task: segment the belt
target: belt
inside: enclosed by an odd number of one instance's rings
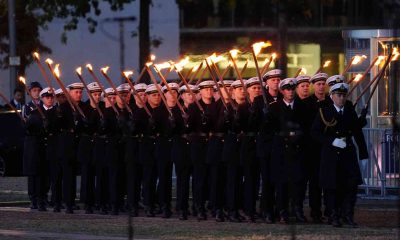
[[[207,137],[210,135],[207,133],[203,133],[199,132],[197,133],[193,133],[192,136],[197,137]]]
[[[76,131],[73,129],[60,129],[60,132],[63,133],[73,133]]]
[[[278,135],[280,136],[289,137],[293,137],[303,135],[303,132],[301,131],[285,131],[283,132],[279,132]]]
[[[213,132],[215,133],[210,133],[210,137],[220,137],[220,138],[224,137],[225,134],[220,132]]]
[[[180,137],[186,140],[189,140],[189,135],[187,134],[182,134]]]

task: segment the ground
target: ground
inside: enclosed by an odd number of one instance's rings
[[[341,228],[334,228],[328,225],[303,224],[282,226],[278,224],[267,224],[260,221],[256,223],[216,223],[213,219],[203,222],[199,222],[193,217],[186,221],[179,221],[176,214],[170,219],[148,218],[141,216],[133,219],[133,227],[134,239],[210,239],[233,240],[246,239],[250,240],[275,239],[398,239],[399,215],[396,201],[390,200],[371,200],[359,199],[355,218],[360,225],[359,229]],[[26,192],[20,180],[12,180],[5,178],[0,178],[0,239],[82,239],[128,239],[129,219],[126,213],[118,216],[92,214],[87,216],[82,210],[77,211],[72,215],[61,213],[31,211],[26,204]],[[15,190],[3,190],[11,188]]]

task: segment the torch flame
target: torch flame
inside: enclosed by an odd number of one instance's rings
[[[45,61],[47,64],[52,65],[53,64],[53,60],[52,60],[49,58],[48,57]]]
[[[306,68],[303,68],[302,66],[300,73],[298,74],[307,74],[307,72]]]
[[[331,63],[331,60],[328,60],[324,62],[323,68],[324,68],[328,67]]]
[[[392,55],[393,54],[394,55],[391,61],[393,61],[397,60],[400,54],[398,51],[398,48],[396,47],[394,48],[393,49]]]
[[[276,59],[277,58],[277,54],[276,53],[272,53],[272,59]]]
[[[101,72],[104,72],[102,73],[107,74],[108,69],[109,71],[109,66],[107,66],[102,68],[101,67]]]
[[[378,56],[378,58],[374,65],[377,66],[387,57],[383,56]]]
[[[272,46],[271,42],[267,41],[268,42],[259,42],[255,43],[252,45],[254,52],[256,56],[260,53],[262,49],[267,47]]]
[[[216,53],[214,53],[208,57],[207,58],[208,63],[210,64],[211,62],[216,63],[221,61],[226,60],[226,58],[220,55],[221,56],[217,56]]]
[[[153,54],[150,55],[150,60],[153,61],[156,59],[156,56]]]
[[[174,64],[177,68],[181,68],[182,69],[185,65],[189,63],[189,57],[186,57],[180,61],[176,64]]]
[[[124,71],[123,73],[126,78],[129,78],[132,74],[133,76],[133,71]]]
[[[93,69],[93,68],[91,64],[86,64],[86,68],[90,70],[91,72]]]
[[[237,49],[233,49],[229,51],[232,57],[232,58],[236,59],[238,54],[240,51]]]
[[[361,62],[368,57],[364,55],[361,56],[357,55],[356,56],[355,55],[351,64],[354,65],[355,65]]]
[[[60,77],[60,75],[59,64],[56,64],[53,71],[56,76],[59,77]]]
[[[267,64],[269,62],[269,58],[265,58],[265,61],[264,59],[263,65]]]
[[[357,74],[354,79],[355,82],[359,81],[361,79],[362,75],[363,74]]]
[[[154,65],[157,71],[158,70],[169,68],[171,67],[171,63],[169,62],[163,62],[165,63],[158,64],[154,64]]]
[[[38,60],[40,59],[39,53],[37,52],[33,52],[33,57]]]
[[[81,67],[77,67],[79,68],[75,68],[77,69],[75,70],[77,74],[82,75],[82,68]]]
[[[196,72],[200,66],[201,65],[195,65],[197,66],[193,67],[192,72]]]
[[[19,77],[19,81],[20,81],[25,85],[26,85],[26,81],[24,77],[22,76]]]
[[[148,62],[145,64],[148,68],[149,67],[154,64],[153,63],[153,62]]]

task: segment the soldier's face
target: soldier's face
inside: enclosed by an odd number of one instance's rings
[[[96,103],[98,104],[100,102],[101,96],[101,92],[95,92],[91,93],[91,95],[93,99],[95,102]]]
[[[216,102],[219,98],[220,100],[220,93],[217,91],[213,91],[213,97],[215,100]]]
[[[212,87],[207,87],[209,88],[204,88],[200,90],[201,97],[205,99],[209,99],[208,100],[212,99],[214,90],[213,89]]]
[[[17,91],[16,92],[14,95],[14,99],[18,102],[22,102],[23,98],[23,92]]]
[[[226,89],[228,92],[230,94],[226,94],[228,93],[226,92],[224,87],[221,87],[220,89],[223,97],[224,99],[228,99],[230,95],[231,91],[231,87],[226,87]]]
[[[141,103],[139,99],[138,100],[139,96],[143,103],[146,103],[147,99],[147,94],[146,96],[145,92],[138,92],[137,95],[134,96],[136,104],[139,106],[140,106],[140,102]]]
[[[326,94],[325,93],[326,86],[325,81],[317,81],[319,82],[315,82],[313,85],[315,94],[320,95]]]
[[[294,99],[295,93],[295,89],[293,88],[286,89],[288,88],[281,90],[281,92],[285,101],[292,102]]]
[[[341,108],[345,105],[346,99],[346,94],[342,93],[333,93],[331,96],[332,99],[334,103],[337,107]]]
[[[35,99],[39,99],[39,96],[41,89],[37,87],[30,89],[30,92],[29,90],[31,98]]]
[[[247,89],[250,98],[253,99],[257,96],[261,95],[262,94],[262,90],[260,84],[256,84],[254,85],[253,85],[248,88]]]
[[[275,91],[279,89],[279,86],[280,78],[272,78],[267,80],[267,84],[268,88]]]
[[[127,97],[128,93],[119,93],[119,96],[116,97],[117,104],[121,106],[123,105],[123,102],[128,102],[127,99]]]
[[[233,91],[234,97],[236,100],[240,100],[240,101],[244,100],[245,96],[245,93],[243,87],[237,87],[236,89],[235,87]]]
[[[187,105],[188,105],[194,102],[194,100],[193,95],[187,92],[183,92],[185,93],[182,93],[182,98],[186,106]]]
[[[65,95],[63,94],[59,94],[61,95],[57,95],[56,98],[58,103],[61,104],[65,103],[67,100]]]
[[[72,101],[77,102],[81,101],[82,97],[82,89],[73,89],[69,91],[69,93],[72,99]]]
[[[305,98],[309,96],[309,85],[311,85],[307,82],[303,82],[299,84],[298,83],[296,90],[297,94],[301,99]]]
[[[159,93],[151,93],[153,94],[149,94],[147,97],[147,99],[150,105],[155,106],[156,106],[160,105],[161,101],[161,97]]]
[[[172,107],[176,105],[177,93],[177,91],[173,90],[171,91],[167,91],[165,94],[165,98],[166,96],[167,103],[169,107]]]
[[[107,107],[111,107],[111,105],[114,105],[116,101],[116,95],[107,95],[109,96],[104,98],[106,108]]]
[[[52,96],[44,96],[43,98],[42,96],[42,100],[43,104],[47,107],[50,107],[54,105],[54,97]]]

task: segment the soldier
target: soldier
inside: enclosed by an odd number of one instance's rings
[[[27,115],[26,125],[25,127],[26,135],[24,141],[23,166],[23,173],[28,176],[28,189],[31,202],[30,209],[37,209],[40,211],[46,211],[46,206],[45,201],[47,190],[48,162],[45,153],[45,148],[43,142],[45,138],[45,133],[44,128],[47,127],[47,121],[40,115],[38,110],[35,105],[35,108],[29,110],[29,115]],[[53,94],[50,88],[46,88],[40,92],[39,96],[41,96],[44,101],[44,107],[39,106],[43,111],[43,107],[49,108],[53,106]]]
[[[171,157],[174,162],[175,166],[176,180],[176,188],[177,200],[176,208],[180,213],[180,220],[188,220],[189,202],[188,204],[189,198],[190,180],[192,164],[190,157],[190,141],[188,125],[188,119],[185,115],[183,118],[181,114],[174,114],[174,119],[176,119],[176,127],[173,138],[171,153]],[[183,101],[183,106],[186,112],[188,111],[189,105],[195,101],[193,96],[188,89],[186,84],[179,89],[180,96]],[[199,90],[193,85],[188,85],[194,94]]]
[[[30,101],[23,106],[22,111],[22,115],[26,120],[30,114],[30,112],[36,108],[36,105],[41,105],[40,97],[40,93],[43,88],[42,89],[41,83],[33,81],[35,82],[31,82],[29,88],[28,87],[30,97],[32,98],[31,101]]]
[[[79,140],[77,156],[78,156],[78,160],[81,166],[81,182],[80,195],[81,201],[85,204],[84,208],[86,214],[92,214],[95,201],[95,169],[93,151],[94,134],[98,128],[98,124],[100,116],[95,107],[100,103],[101,95],[101,89],[97,82],[92,82],[87,85],[94,102],[89,98],[88,103],[85,104],[82,109],[84,113],[87,118],[87,121],[83,123],[82,121],[78,127],[78,131],[80,135],[80,140]]]
[[[181,112],[177,105],[177,101],[179,85],[176,83],[168,83],[169,90],[165,84],[161,89],[165,97],[166,105],[159,108],[154,112],[154,118],[156,130],[155,151],[155,155],[157,163],[158,181],[157,191],[158,195],[158,201],[162,214],[162,218],[170,218],[172,214],[171,210],[172,188],[172,171],[173,165],[171,157],[171,152],[173,132],[177,126],[178,122],[174,116],[178,117]]]
[[[271,146],[266,133],[265,124],[260,124],[259,134],[257,138],[257,155],[259,159],[260,163],[261,174],[262,180],[262,191],[260,204],[260,208],[262,212],[262,216],[266,223],[271,223],[274,221],[274,216],[275,194],[274,186],[271,182],[270,178],[271,164],[271,158],[270,154]],[[263,101],[263,96],[255,97],[253,105],[257,111],[261,112],[264,116],[266,114],[264,109],[267,109],[268,105],[280,99],[282,99],[282,95],[279,91],[279,83],[282,76],[282,71],[278,69],[268,71],[263,77],[263,80],[266,81],[266,88],[263,88],[263,92],[264,90],[266,94],[267,107]]]
[[[111,161],[113,161],[112,148],[111,150],[107,147],[115,132],[115,128],[117,124],[116,113],[113,109],[116,101],[116,94],[113,88],[106,88],[102,94],[104,101],[104,108],[101,109],[104,115],[103,119],[100,119],[99,125],[96,131],[95,143],[93,153],[94,151],[94,162],[96,170],[96,180],[95,189],[96,203],[102,215],[108,214],[109,208],[110,199],[109,188],[109,165]]]
[[[143,118],[137,120],[140,122],[140,126],[143,126],[143,131],[142,135],[140,139],[139,150],[139,156],[141,163],[143,166],[143,202],[145,206],[146,217],[154,217],[155,215],[154,211],[155,205],[157,173],[157,169],[155,155],[155,142],[156,134],[155,125],[153,117],[143,116]],[[160,106],[161,102],[161,97],[155,84],[149,84],[145,92],[147,96],[147,101],[146,105],[152,115],[156,109],[164,106]]]
[[[310,81],[310,76],[305,75],[301,75],[296,77],[296,96],[302,100],[310,96],[310,84],[309,79]]]
[[[215,103],[213,99],[213,90],[214,82],[207,80],[199,83],[199,87],[201,98],[198,102],[201,107],[194,103],[190,104],[188,109],[189,119],[189,126],[192,137],[191,150],[191,159],[193,163],[193,193],[195,205],[198,213],[197,217],[198,221],[206,220],[207,218],[205,206],[207,191],[207,184],[208,174],[207,170],[206,157],[209,133],[212,126],[212,116]]]
[[[207,151],[206,162],[209,166],[209,177],[210,181],[209,192],[209,200],[213,207],[213,213],[217,222],[221,222],[224,221],[224,216],[223,209],[225,201],[226,177],[227,170],[226,169],[226,164],[223,160],[224,139],[227,125],[230,120],[228,119],[231,108],[227,109],[226,110],[225,105],[229,105],[230,91],[230,87],[233,81],[231,80],[224,80],[222,84],[220,81],[215,88],[219,88],[222,94],[216,101],[215,103],[211,121],[213,125],[212,126]],[[225,92],[225,88],[229,91]],[[221,85],[224,83],[225,87]]]
[[[322,144],[321,156],[320,175],[319,179],[327,200],[327,207],[330,213],[329,222],[335,227],[340,227],[341,223],[339,219],[341,213],[345,224],[355,227],[357,226],[353,219],[358,184],[362,184],[360,169],[358,164],[356,148],[352,139],[358,133],[359,135],[362,130],[355,110],[346,105],[346,96],[349,88],[347,84],[343,83],[337,83],[331,86],[329,93],[332,101],[319,110],[312,127],[312,136]],[[355,138],[359,152],[359,159],[364,159],[368,158],[368,152],[364,151],[366,144],[364,139]]]
[[[306,128],[307,120],[304,116],[307,116],[307,110],[303,102],[295,98],[295,91],[296,83],[294,78],[286,78],[280,82],[279,87],[284,98],[270,105],[266,125],[269,136],[272,140],[271,163],[271,179],[275,186],[276,192],[276,207],[279,214],[279,223],[288,224],[288,205],[290,201],[292,207],[295,211],[295,217],[298,222],[306,222],[303,211],[303,199],[302,195],[304,180],[304,142],[305,144],[304,132]]]
[[[310,215],[314,223],[321,223],[323,219],[322,220],[321,202],[322,194],[322,190],[319,184],[319,175],[321,152],[321,146],[319,142],[314,140],[313,138],[309,138],[307,142],[306,149],[306,179],[304,192],[307,187],[307,181],[308,183],[308,189],[309,205],[311,209]],[[325,91],[326,87],[326,81],[329,76],[325,73],[318,73],[311,77],[309,81],[313,86],[314,90],[314,94],[308,97],[303,100],[307,107],[310,112],[309,117],[310,115],[308,126],[310,128],[319,110],[325,102],[326,95]],[[309,132],[306,134],[311,137]]]
[[[56,90],[55,91],[56,102],[58,106],[59,105],[65,103],[67,100],[65,94],[64,94],[62,89],[60,88]]]
[[[143,119],[147,117],[146,112],[142,103],[146,104],[147,98],[145,92],[147,85],[143,83],[139,83],[134,86],[137,95],[134,95],[133,102],[131,106],[133,112],[131,121],[128,129],[128,133],[126,137],[125,160],[126,165],[127,187],[127,205],[129,210],[132,217],[137,217],[138,215],[139,202],[141,197],[141,187],[143,167],[140,161],[139,156],[139,140],[140,136],[143,132],[143,127],[140,123],[139,119]],[[139,98],[142,100],[141,102]]]
[[[84,121],[77,111],[76,106],[74,111],[67,101],[66,103],[60,104],[57,110],[57,124],[59,127],[59,133],[57,138],[58,150],[58,158],[61,163],[62,189],[63,200],[66,205],[66,214],[72,214],[75,203],[76,189],[76,172],[77,166],[76,157],[77,144],[79,140],[79,137],[76,132],[77,122]],[[71,99],[74,103],[72,104],[81,106],[84,104],[81,102],[83,85],[82,83],[73,83],[67,86]]]

